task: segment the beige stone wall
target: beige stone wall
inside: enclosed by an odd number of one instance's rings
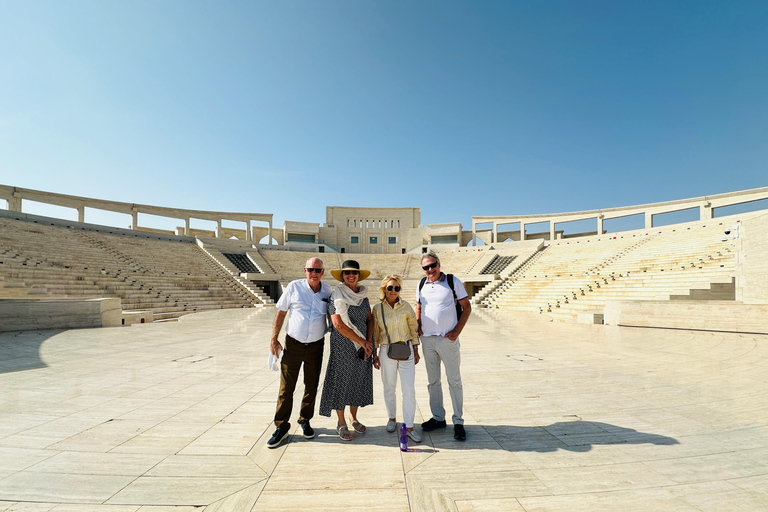
[[[748,304],[768,304],[768,213],[741,222],[738,229],[737,292],[736,299]]]
[[[98,299],[72,300],[0,300],[0,332],[7,331],[39,330],[46,329],[64,329],[119,326],[122,322],[122,313],[121,302],[120,298],[100,298]]]
[[[606,325],[706,330],[715,331],[768,334],[768,304],[741,304],[734,301],[605,301],[604,320]]]

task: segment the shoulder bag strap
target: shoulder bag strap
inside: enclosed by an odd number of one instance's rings
[[[380,302],[380,306],[382,321],[384,325],[385,331],[386,332],[389,344],[392,344],[391,340],[386,323],[385,318],[385,313],[383,305],[383,301],[381,304]]]

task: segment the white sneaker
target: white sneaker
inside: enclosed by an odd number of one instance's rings
[[[415,430],[408,431],[407,434],[410,439],[416,443],[421,443],[422,439],[418,432],[414,429]]]
[[[386,428],[387,432],[391,433],[395,431],[396,427],[396,421],[390,419],[387,423]]]

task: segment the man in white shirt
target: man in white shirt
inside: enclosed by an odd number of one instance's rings
[[[304,270],[307,279],[291,281],[276,304],[277,310],[273,323],[270,351],[277,357],[283,347],[277,339],[286,316],[290,310],[286,328],[285,347],[281,362],[281,382],[274,422],[277,429],[267,443],[268,448],[276,448],[288,437],[294,392],[300,371],[303,364],[305,390],[301,404],[299,420],[305,439],[312,439],[316,435],[309,422],[314,415],[315,405],[322,364],[328,302],[333,289],[320,281],[324,273],[323,262],[317,258],[311,258],[306,263]]]
[[[422,429],[428,432],[446,426],[441,379],[441,364],[444,364],[453,408],[452,422],[454,426],[454,438],[463,442],[466,438],[463,416],[463,389],[460,371],[460,344],[458,338],[471,313],[471,306],[465,288],[459,279],[442,273],[438,256],[433,252],[422,255],[421,264],[426,276],[419,284],[416,299],[416,317],[419,324],[419,333],[428,379],[428,388],[432,418],[422,424]],[[461,306],[462,310],[460,317],[457,311],[457,303]]]

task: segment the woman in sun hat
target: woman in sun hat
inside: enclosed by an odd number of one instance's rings
[[[354,260],[343,261],[342,268],[330,271],[334,278],[340,282],[333,291],[328,308],[333,327],[330,338],[330,352],[319,410],[319,414],[330,417],[333,409],[338,416],[337,433],[342,440],[352,441],[352,433],[347,425],[345,407],[349,406],[351,428],[358,434],[365,434],[367,428],[357,420],[358,408],[373,404],[372,359],[373,344],[371,340],[373,320],[367,295],[367,288],[358,283],[370,276],[370,271],[360,269],[359,263]]]

